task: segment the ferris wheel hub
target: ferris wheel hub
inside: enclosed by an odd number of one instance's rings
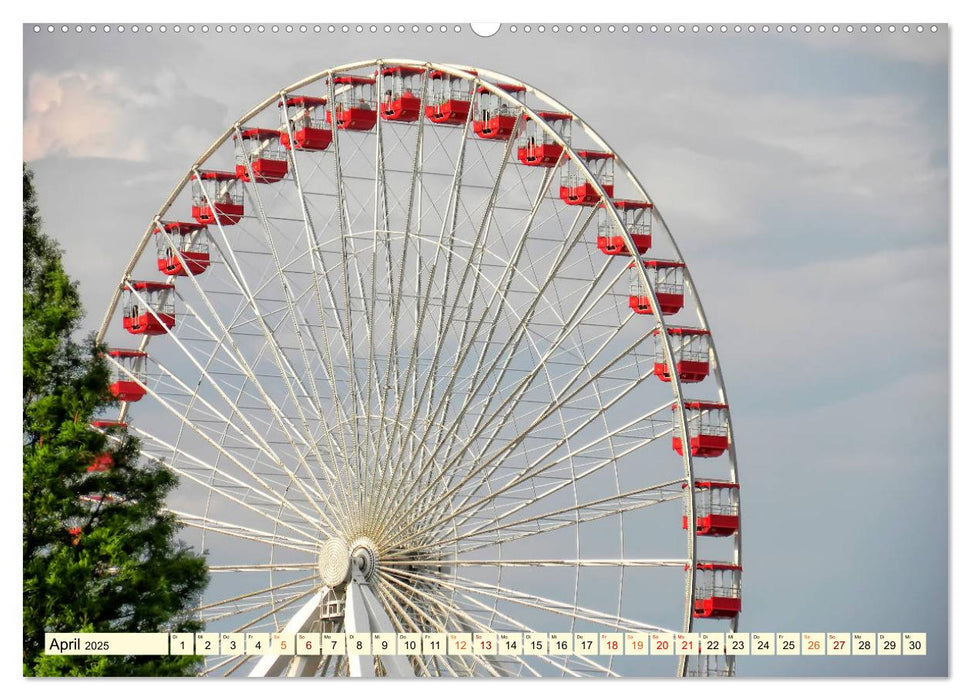
[[[322,546],[318,557],[318,569],[323,583],[332,588],[338,587],[347,583],[351,577],[352,566],[357,566],[364,578],[370,581],[376,572],[377,564],[376,545],[369,537],[359,537],[352,541],[350,545],[343,539],[339,537],[333,537],[325,542]]]
[[[345,584],[350,577],[350,563],[349,550],[345,541],[339,538],[331,538],[322,545],[318,559],[318,567],[321,578],[324,584],[332,588]]]

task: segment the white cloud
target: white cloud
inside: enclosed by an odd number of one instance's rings
[[[187,164],[215,138],[220,120],[214,110],[222,111],[212,100],[191,92],[185,82],[171,70],[163,68],[156,73],[132,75],[123,68],[92,70],[68,70],[57,73],[34,72],[28,77],[24,139],[24,159],[32,163],[49,156],[60,155],[76,158],[104,158],[138,162],[169,162],[176,159]]]
[[[62,153],[72,157],[95,157],[139,161],[148,160],[149,149],[145,138],[132,135],[130,129],[124,128],[126,110],[136,104],[121,86],[117,72],[103,71],[93,74],[72,71],[53,75],[33,73],[28,80],[27,115],[24,125],[24,159],[33,162],[54,153]]]

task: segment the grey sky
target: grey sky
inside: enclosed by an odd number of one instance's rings
[[[148,220],[190,164],[235,118],[281,87],[330,66],[373,57],[405,57],[477,65],[515,76],[553,96],[581,115],[619,152],[658,203],[691,268],[716,338],[733,410],[743,497],[745,567],[742,628],[747,631],[927,631],[929,656],[861,659],[763,658],[740,662],[739,675],[937,675],[947,673],[947,441],[949,279],[948,34],[790,35],[509,34],[483,39],[469,33],[421,34],[191,35],[36,35],[24,28],[24,156],[34,168],[46,230],[63,244],[68,271],[80,281],[89,328],[96,328],[117,278]]]

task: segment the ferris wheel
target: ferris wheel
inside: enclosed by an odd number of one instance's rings
[[[151,219],[124,270],[99,332],[113,370],[119,413],[94,428],[123,424],[140,439],[143,455],[180,476],[168,507],[185,526],[181,536],[206,554],[213,580],[194,613],[216,632],[475,633],[633,634],[736,631],[741,607],[739,486],[729,408],[711,332],[686,263],[656,206],[618,154],[576,114],[537,88],[485,69],[397,59],[364,61],[322,71],[273,94],[235,122],[191,167]],[[434,652],[306,656],[225,654],[205,657],[208,675],[729,675],[735,671],[732,655],[641,656],[554,649],[548,644],[523,653],[463,655]]]

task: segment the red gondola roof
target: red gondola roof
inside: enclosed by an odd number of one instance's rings
[[[685,409],[698,410],[713,410],[724,409],[728,407],[727,404],[713,402],[699,401],[685,401],[684,404]],[[676,410],[677,406],[672,406],[672,410]]]
[[[113,348],[108,350],[107,355],[116,358],[132,358],[147,357],[147,353],[142,351],[133,350],[127,349]]]
[[[199,179],[210,181],[225,181],[236,180],[237,176],[235,172],[225,171],[206,170],[206,171],[199,171]],[[198,179],[194,172],[191,179]]]
[[[568,120],[572,120],[573,116],[568,113],[559,112],[541,111],[536,115],[548,122],[552,122]]]
[[[370,77],[350,75],[343,75],[334,77],[333,82],[336,85],[372,85],[376,82],[374,78]]]
[[[114,427],[128,428],[128,424],[122,421],[104,420],[95,420],[90,422],[91,426],[98,429],[108,429]]]
[[[425,72],[426,70],[422,67],[397,65],[383,67],[380,73],[384,76],[398,74],[404,76],[419,75]]]
[[[575,152],[579,157],[589,161],[594,160],[612,160],[614,157],[614,153],[588,150],[579,150]]]
[[[182,235],[189,234],[202,229],[206,228],[206,225],[195,222],[182,222],[177,221],[173,222],[163,222],[163,228],[168,233],[174,233]],[[161,231],[156,227],[154,233],[157,234]]]
[[[453,75],[437,69],[429,72],[429,77],[432,79],[450,78],[451,79],[465,79],[458,76]],[[473,70],[468,70],[464,71],[472,75],[476,76],[478,75],[477,71]]]
[[[685,267],[685,263],[679,261],[661,260],[642,260],[642,263],[646,266],[652,267],[656,269],[667,268],[681,268]]]
[[[738,490],[739,488],[739,484],[733,482],[729,482],[706,480],[695,480],[695,488],[728,488]]]
[[[682,268],[686,266],[683,262],[664,260],[639,260],[646,267],[651,267],[656,269],[673,268]],[[637,261],[633,261],[628,264],[628,269],[632,269],[637,265]]]
[[[525,92],[526,88],[524,86],[516,84],[501,83],[497,83],[491,86],[503,90],[508,93],[514,93]],[[476,90],[480,94],[490,91],[488,85],[479,85]]]
[[[616,209],[627,211],[630,210],[653,209],[653,204],[647,201],[635,200],[616,199],[611,201]]]
[[[131,281],[127,285],[137,291],[159,291],[169,289],[174,289],[174,285],[170,284],[152,281]]]
[[[280,132],[278,129],[262,128],[253,127],[255,128],[248,128],[241,131],[241,135],[243,139],[257,139],[262,140],[279,138]],[[237,137],[234,134],[234,141]]]
[[[292,96],[287,98],[286,102],[286,106],[314,107],[327,105],[327,97],[303,96]],[[278,102],[278,106],[282,106],[283,101]]]
[[[679,327],[668,327],[667,331],[669,335],[695,336],[710,335],[710,331],[701,328]],[[659,334],[660,329],[655,329],[653,333],[655,336]]]
[[[741,566],[725,562],[697,562],[696,567],[702,570],[722,570],[743,571]]]

